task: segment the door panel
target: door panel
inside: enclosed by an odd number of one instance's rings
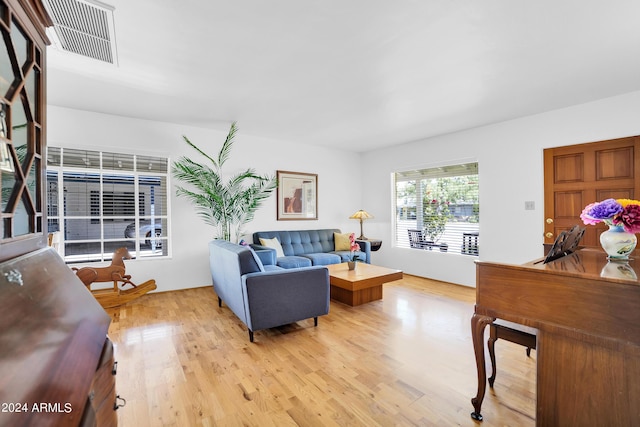
[[[640,136],[630,137],[549,149],[544,150],[545,210],[545,244],[552,244],[560,231],[567,230],[577,224],[584,226],[579,216],[583,208],[590,203],[610,198],[625,198],[634,199],[640,197]],[[599,234],[607,228],[603,223],[596,226],[587,226],[581,245],[591,247],[599,247]]]
[[[582,182],[584,181],[584,172],[583,168],[584,164],[584,157],[581,152],[576,154],[561,156],[555,156],[553,161],[555,174],[554,181],[557,183]]]
[[[625,147],[618,149],[596,151],[596,179],[600,181],[602,180],[615,179],[633,178],[633,147]]]

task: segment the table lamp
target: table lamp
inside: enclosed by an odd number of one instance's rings
[[[364,240],[369,240],[364,236],[363,231],[363,220],[372,218],[374,217],[367,212],[361,209],[349,217],[349,219],[358,219],[360,222],[361,236],[357,239]]]

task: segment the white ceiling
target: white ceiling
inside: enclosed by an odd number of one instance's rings
[[[242,133],[300,143],[365,151],[640,90],[640,0],[308,0],[102,0],[114,7],[118,67],[49,48],[48,100],[50,104],[112,114],[225,130],[236,120]]]

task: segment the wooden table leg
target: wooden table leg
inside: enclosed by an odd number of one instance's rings
[[[471,399],[471,402],[474,407],[474,412],[470,413],[473,420],[482,421],[483,418],[480,412],[486,389],[486,377],[485,356],[483,339],[484,341],[484,330],[487,325],[495,321],[495,319],[484,315],[473,314],[471,321],[472,337],[476,361],[478,378],[478,386],[477,395]]]

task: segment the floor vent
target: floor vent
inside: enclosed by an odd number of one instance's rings
[[[116,65],[117,61],[113,13],[114,8],[98,1],[92,0],[42,0],[54,23],[53,32],[48,33],[52,36],[52,43],[60,49]]]

